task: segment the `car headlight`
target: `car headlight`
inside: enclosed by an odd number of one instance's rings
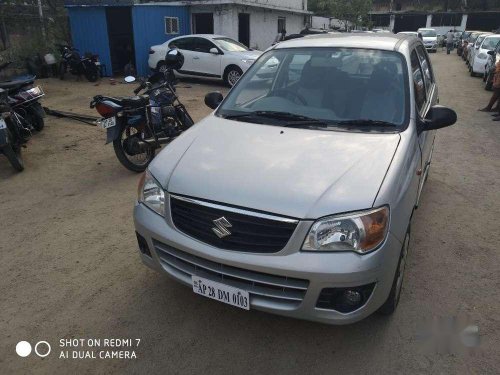
[[[139,182],[138,191],[138,201],[142,203],[155,212],[160,215],[165,217],[165,193],[158,181],[153,177],[149,171],[146,171],[142,176]]]
[[[255,61],[255,59],[242,59],[241,61],[246,64],[249,64],[250,65],[254,63]]]
[[[308,234],[302,247],[303,251],[354,251],[361,254],[367,253],[377,248],[384,240],[387,234],[389,225],[389,209],[386,205],[380,208],[348,214],[330,216],[317,220],[312,226]]]

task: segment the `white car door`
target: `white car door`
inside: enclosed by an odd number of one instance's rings
[[[194,58],[196,54],[195,47],[195,39],[197,38],[191,37],[187,37],[183,38],[179,38],[174,40],[169,43],[169,48],[173,48],[174,46],[183,54],[184,58],[184,63],[182,67],[178,72],[182,74],[190,74],[195,71],[194,64]]]
[[[200,37],[195,38],[195,50],[193,56],[193,71],[197,74],[201,76],[210,77],[222,77],[221,66],[222,56],[222,52],[213,42],[208,39]],[[215,54],[209,51],[214,48],[217,49],[219,53]]]

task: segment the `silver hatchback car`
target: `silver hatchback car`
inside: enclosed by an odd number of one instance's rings
[[[309,36],[279,43],[268,50],[256,61],[224,99],[220,93],[208,93],[204,102],[215,111],[176,139],[157,156],[141,179],[134,217],[141,258],[145,264],[191,287],[197,294],[244,309],[256,309],[292,317],[334,324],[353,323],[377,311],[387,314],[393,312],[399,301],[410,236],[410,224],[429,171],[436,129],[451,125],[456,121],[456,112],[438,104],[438,92],[429,58],[420,39],[408,36],[385,34],[329,34]]]

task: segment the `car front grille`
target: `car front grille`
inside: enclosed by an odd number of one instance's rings
[[[212,203],[178,196],[172,194],[170,201],[172,220],[177,229],[198,240],[221,249],[257,253],[274,253],[283,249],[291,237],[297,225],[298,221],[294,219],[280,217]],[[226,224],[218,228],[214,221],[218,219],[224,219]],[[227,230],[225,237],[221,238],[214,232],[218,230],[223,232]]]
[[[184,252],[154,240],[154,246],[164,268],[171,274],[189,284],[193,275],[205,278],[248,291],[251,297],[251,303],[259,303],[262,305],[266,303],[280,304],[282,308],[294,308],[298,307],[304,298],[309,284],[307,280],[274,275],[253,271],[243,269],[215,262]]]

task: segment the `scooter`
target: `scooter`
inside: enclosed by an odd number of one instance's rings
[[[0,89],[0,152],[5,155],[13,167],[18,171],[24,170],[24,163],[21,154],[21,150],[25,145],[31,135],[30,129],[26,127],[21,118],[10,106],[8,102],[8,93],[6,90]]]
[[[41,131],[44,126],[44,121],[45,113],[39,101],[45,94],[40,86],[33,86],[36,77],[32,75],[25,75],[11,78],[11,79],[0,82],[0,88],[8,91],[9,103],[13,110],[31,126],[37,131]],[[10,62],[0,65],[0,71],[12,63]]]

